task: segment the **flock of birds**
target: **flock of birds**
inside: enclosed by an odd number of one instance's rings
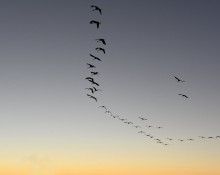
[[[151,139],[157,143],[161,144],[165,146],[169,145],[172,141],[184,142],[185,141],[195,141],[196,139],[197,138],[193,138],[179,139],[181,138],[176,139],[168,137],[162,139],[152,135],[149,131],[145,131],[146,128],[151,131],[153,130],[151,129],[163,129],[163,127],[161,126],[157,126],[149,125],[148,123],[148,119],[144,117],[138,117],[137,119],[142,122],[141,125],[137,124],[136,124],[132,121],[128,120],[128,119],[112,113],[105,105],[98,106],[98,108],[100,108],[105,111],[103,112],[107,115],[122,122],[122,123],[137,129],[137,133],[142,134],[148,138]],[[99,72],[95,70],[97,69],[96,68],[95,64],[87,63],[87,69],[90,70],[90,76],[86,77],[85,80],[87,80],[91,85],[91,87],[84,88],[90,92],[86,94],[87,96],[96,102],[98,102],[98,100],[96,96],[95,96],[97,92],[102,91],[102,90],[98,88],[100,85],[95,79],[96,76],[99,76]],[[102,9],[95,5],[91,5],[92,11],[98,12],[100,16],[101,14],[102,16]],[[92,26],[93,24],[98,29],[100,28],[101,22],[96,20],[92,20],[89,22]],[[220,136],[198,136],[198,138],[203,139],[220,139]],[[90,58],[91,57],[92,61],[97,61],[99,62],[103,60],[99,57],[98,57],[93,54],[89,54]],[[102,44],[102,46],[106,46],[106,40],[103,38],[99,38],[94,40],[97,42]],[[106,52],[105,48],[101,47],[96,47],[95,50],[98,54],[98,52],[102,52],[102,54],[105,54]],[[178,83],[181,83],[186,82],[176,76],[174,76],[174,77]],[[178,95],[185,98],[189,98],[187,95],[179,93]],[[143,126],[144,123],[144,128]]]

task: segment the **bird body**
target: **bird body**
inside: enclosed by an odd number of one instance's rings
[[[94,99],[97,103],[97,98],[91,95],[87,94],[88,97]]]
[[[182,80],[175,76],[174,76],[178,83],[179,82],[186,82]]]
[[[89,55],[94,58],[92,59],[94,60],[103,61],[101,59],[91,54]]]
[[[98,72],[90,72],[91,74],[91,76],[98,75],[100,73]]]
[[[103,45],[106,45],[106,43],[105,39],[101,38],[99,39],[94,39],[98,42],[102,42]]]
[[[91,8],[93,8],[92,12],[93,11],[98,11],[102,16],[102,9],[95,5],[91,5]]]
[[[93,65],[88,63],[87,64],[89,67],[86,68],[97,68]]]
[[[95,20],[91,20],[90,23],[91,24],[95,24],[98,29],[99,27],[101,23],[101,22]]]
[[[148,119],[141,117],[137,117],[142,120],[146,120]]]
[[[98,52],[101,51],[105,54],[105,49],[98,47],[94,49]]]
[[[183,94],[177,94],[179,95],[186,98],[190,98],[189,97]]]

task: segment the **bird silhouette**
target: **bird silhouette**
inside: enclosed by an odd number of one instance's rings
[[[141,117],[137,117],[142,120],[146,120],[148,119]]]
[[[99,75],[99,72],[90,72],[91,74],[91,76],[98,75]]]
[[[93,11],[98,11],[102,16],[102,9],[95,5],[91,5],[91,8],[93,8],[92,12]]]
[[[108,109],[104,106],[100,106],[97,108],[102,108],[106,110]]]
[[[194,141],[194,139],[187,139],[190,141]]]
[[[153,127],[154,126],[147,125],[145,126],[149,128]]]
[[[189,97],[183,94],[177,94],[179,95],[186,98],[190,98]]]
[[[179,82],[186,82],[182,80],[175,76],[174,76],[178,83]]]
[[[146,133],[144,131],[140,131],[137,133]]]
[[[93,87],[94,92],[101,91],[103,91],[101,89],[97,89],[96,87]]]
[[[101,48],[102,47],[98,47],[94,49],[98,52],[101,51],[105,54],[105,49]]]
[[[166,138],[171,141],[172,140],[174,139]]]
[[[84,89],[91,90],[91,93],[95,93],[94,92],[93,88],[86,88]]]
[[[160,127],[156,127],[159,129],[164,128],[162,127],[158,126]]]
[[[128,119],[118,118],[119,120],[124,121]]]
[[[102,42],[103,45],[106,45],[106,43],[105,39],[101,38],[99,39],[94,39],[98,42]]]
[[[87,94],[88,97],[94,99],[97,103],[97,98],[91,95]]]
[[[180,142],[183,142],[185,140],[179,139]]]
[[[95,20],[91,20],[90,23],[91,24],[95,24],[97,28],[98,29],[101,23],[101,22]]]
[[[89,67],[86,68],[97,68],[93,65],[88,63],[87,64]]]
[[[213,139],[213,137],[208,137],[208,139]]]
[[[204,139],[206,137],[202,136],[199,136],[199,137]]]
[[[216,138],[220,138],[220,136],[216,136]]]
[[[90,81],[94,81],[94,78],[90,77],[86,77],[85,79]]]
[[[94,60],[103,61],[101,59],[91,54],[89,55],[94,58],[92,59]]]
[[[93,84],[97,86],[101,86],[96,82],[91,80],[87,80],[89,81]]]

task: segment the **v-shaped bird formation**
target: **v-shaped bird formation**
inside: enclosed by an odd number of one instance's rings
[[[110,110],[108,108],[106,105],[101,105],[97,107],[103,110],[104,114],[113,118],[114,119],[116,119],[124,124],[133,128],[137,129],[137,133],[140,134],[144,135],[145,137],[165,146],[169,145],[175,141],[178,142],[186,142],[186,141],[190,142],[194,141],[198,139],[220,139],[220,136],[198,136],[198,138],[173,138],[167,137],[163,138],[159,138],[156,136],[152,135],[152,133],[155,129],[158,130],[164,129],[164,127],[151,125],[148,118],[142,117],[136,117],[138,121],[138,123],[133,122],[135,121],[130,121],[129,119],[116,115]],[[95,94],[103,90],[97,88],[101,85],[95,80],[97,76],[99,76],[100,72],[96,71],[96,64],[104,59],[99,57],[101,56],[97,56],[94,54],[89,54],[90,60],[91,59],[92,63],[87,63],[87,70],[92,70],[89,72],[91,76],[86,77],[85,80],[89,82],[91,86],[84,88],[88,91],[87,96],[87,97],[94,101],[98,103],[98,99]],[[107,44],[106,39],[104,38],[98,38],[94,39],[97,43],[103,45],[101,46],[97,46],[93,49],[95,50],[97,54],[106,54],[106,49],[104,48]],[[102,15],[102,10],[99,6],[94,5],[89,6],[91,7],[93,12],[98,12],[98,15]],[[97,20],[91,20],[88,24],[95,25],[96,29],[100,29],[101,25],[101,22]],[[187,81],[181,79],[176,76],[174,76],[174,77],[177,82],[178,83],[182,83]],[[179,93],[178,95],[181,97],[188,99],[189,98],[186,94]]]

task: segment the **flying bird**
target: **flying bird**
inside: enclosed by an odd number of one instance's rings
[[[91,82],[91,83],[97,86],[100,86],[97,82],[88,80]]]
[[[141,117],[137,117],[142,120],[146,120],[148,119]]]
[[[106,43],[105,39],[101,38],[99,39],[94,39],[98,42],[102,42],[102,44],[106,45]]]
[[[220,136],[216,136],[216,138],[220,138]]]
[[[97,98],[91,95],[87,94],[88,97],[94,99],[97,103]]]
[[[147,125],[145,125],[149,128],[153,127],[154,126]]]
[[[91,54],[89,55],[94,58],[92,59],[94,60],[103,61],[101,59]]]
[[[91,20],[90,23],[91,24],[95,24],[98,29],[99,27],[101,23],[101,22],[95,20]]]
[[[137,133],[146,133],[144,131],[140,131]]]
[[[86,88],[84,89],[91,90],[91,93],[95,93],[94,92],[93,88]]]
[[[177,94],[179,95],[186,98],[190,98],[189,97],[183,94]]]
[[[179,82],[186,82],[182,80],[175,76],[174,76],[178,83]]]
[[[203,136],[198,136],[198,137],[202,138],[206,138]]]
[[[90,72],[91,74],[91,76],[98,75],[99,75],[99,72]]]
[[[93,5],[91,5],[91,8],[93,8],[92,12],[93,11],[98,11],[102,16],[102,9],[97,6]]]
[[[91,64],[87,63],[88,66],[90,66],[86,68],[95,68],[95,66]]]
[[[105,54],[105,49],[101,48],[102,47],[98,47],[94,49],[98,52],[101,51]]]
[[[208,139],[212,139],[214,137],[208,137]]]
[[[103,91],[94,87],[93,88],[94,92],[101,91]]]
[[[166,138],[171,141],[172,140],[174,139]]]
[[[140,126],[134,126],[132,127],[139,128],[140,128]]]
[[[190,141],[194,141],[194,139],[187,139]]]
[[[85,79],[90,81],[94,81],[95,80],[91,77],[86,77]]]
[[[106,110],[108,109],[104,106],[100,106],[97,108],[104,108]]]
[[[159,129],[164,128],[162,127],[158,126],[160,127],[156,127]]]

